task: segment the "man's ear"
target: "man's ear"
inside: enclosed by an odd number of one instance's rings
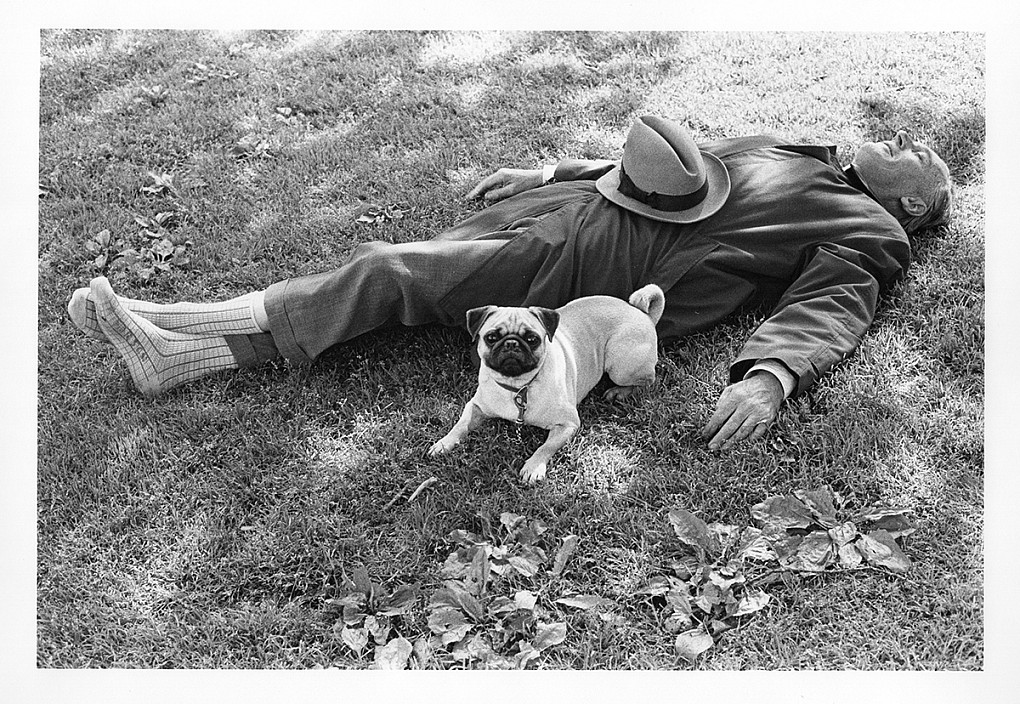
[[[550,341],[553,337],[554,333],[558,326],[560,314],[555,310],[537,306],[533,306],[528,309],[539,318],[546,330],[547,336]]]
[[[928,210],[928,206],[926,202],[920,198],[913,196],[904,196],[900,198],[900,205],[906,213],[912,217],[916,217],[923,214]]]
[[[466,316],[466,325],[473,341],[477,338],[478,332],[483,323],[491,314],[497,310],[497,306],[490,305],[468,310]]]

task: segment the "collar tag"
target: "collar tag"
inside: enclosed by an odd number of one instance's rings
[[[515,422],[519,425],[524,424],[524,417],[527,406],[528,392],[528,386],[525,386],[519,389],[513,399],[514,404],[516,405],[519,411],[519,415]]]

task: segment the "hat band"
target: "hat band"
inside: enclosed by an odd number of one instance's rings
[[[620,169],[620,181],[618,190],[621,194],[638,201],[656,210],[668,212],[674,212],[686,210],[694,207],[701,203],[707,195],[709,188],[709,184],[707,178],[700,188],[690,194],[678,195],[668,195],[655,192],[648,192],[641,189],[634,183],[626,173],[621,162]]]

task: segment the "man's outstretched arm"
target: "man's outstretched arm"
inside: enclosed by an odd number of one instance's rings
[[[537,169],[523,169],[501,168],[478,183],[465,197],[469,199],[483,198],[487,202],[496,202],[543,185],[552,181],[595,180],[613,168],[617,162],[605,160],[564,159],[554,166],[550,165]]]
[[[874,235],[868,238],[849,238],[843,243],[826,243],[817,248],[798,278],[782,298],[770,317],[754,331],[730,369],[732,383],[723,391],[713,415],[702,431],[711,449],[727,449],[744,440],[760,438],[775,418],[784,399],[807,389],[823,374],[855,350],[874,317],[879,293],[903,273],[910,258],[905,238]],[[773,360],[791,373],[793,388],[784,389],[777,376],[756,367],[764,360]]]

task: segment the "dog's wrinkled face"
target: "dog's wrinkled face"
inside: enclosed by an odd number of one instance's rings
[[[518,377],[536,369],[545,355],[547,342],[551,340],[559,319],[558,313],[553,310],[539,307],[521,308],[488,306],[467,312],[467,324],[469,332],[476,337],[478,354],[487,367],[506,377]]]

